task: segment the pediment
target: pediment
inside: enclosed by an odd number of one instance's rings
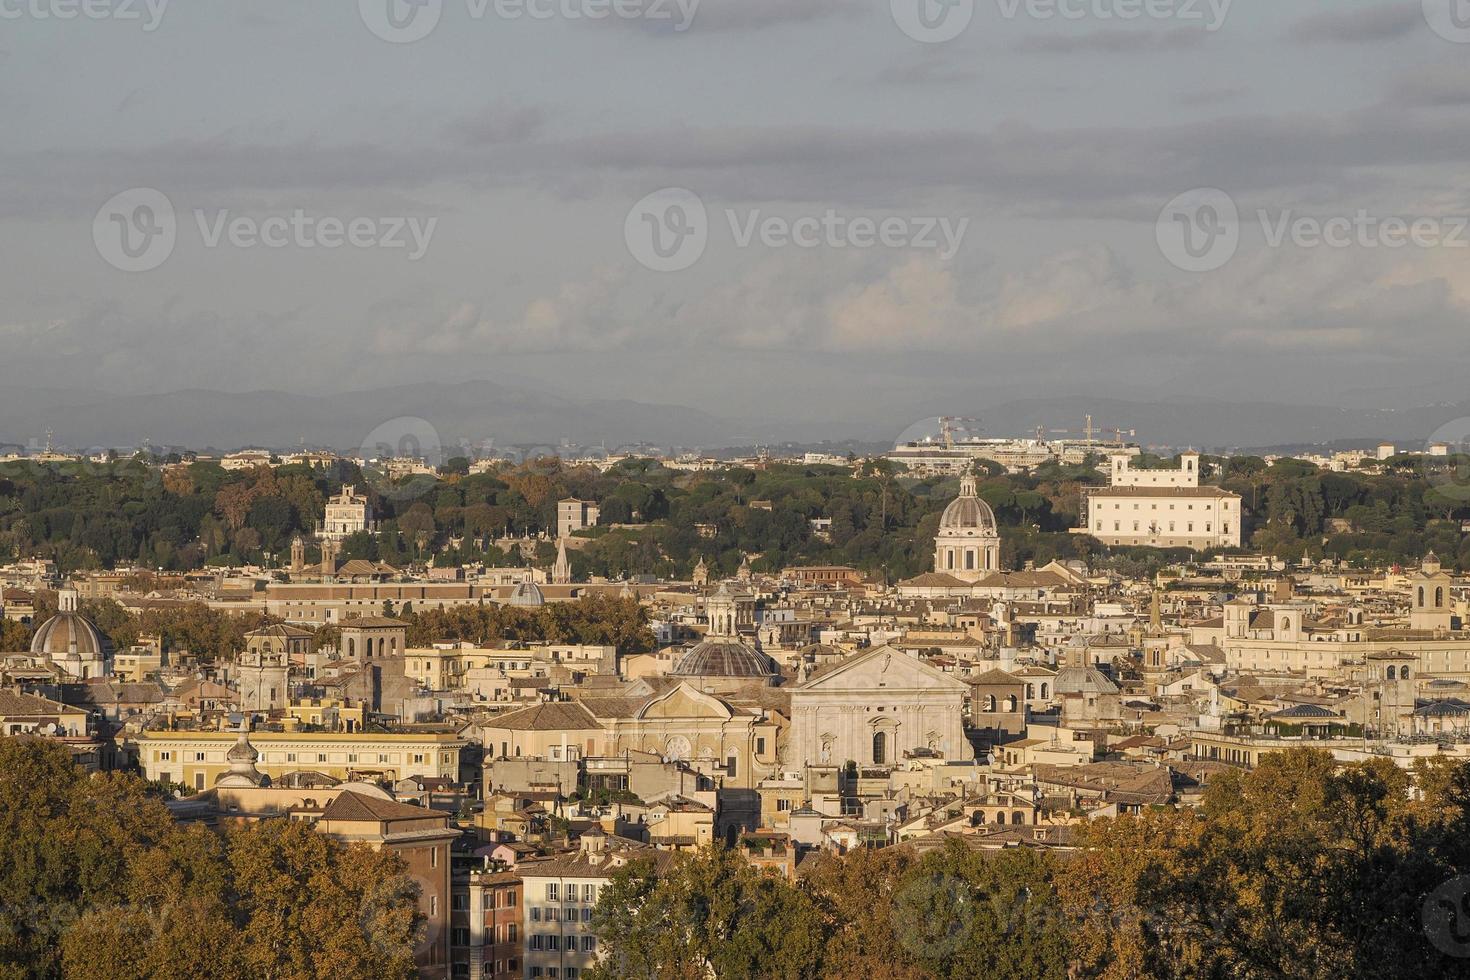
[[[874,691],[902,691],[907,690],[969,692],[966,683],[892,647],[883,646],[852,658],[831,671],[817,676],[798,688],[794,693],[862,689]]]
[[[686,683],[681,683],[664,694],[651,700],[637,713],[639,719],[728,719],[734,714],[727,704],[718,698],[695,689]]]

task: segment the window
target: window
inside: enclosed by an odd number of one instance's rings
[[[529,948],[533,951],[541,951],[543,948],[543,938],[540,934],[536,934],[529,937]],[[534,974],[539,973],[539,967]]]
[[[555,907],[549,907],[545,909],[544,916],[545,921],[550,922],[554,922],[559,921],[560,917],[559,912],[559,908]]]
[[[757,737],[755,741],[755,750],[758,755],[763,755],[765,752],[765,747],[766,741],[764,737]]]
[[[596,903],[597,885],[590,883],[583,884],[583,901],[587,903]]]
[[[582,921],[585,923],[590,923],[593,917],[594,910],[591,906],[587,906],[582,909]]]
[[[508,942],[517,942],[518,926],[516,923],[509,923],[507,926],[506,936]]]
[[[547,951],[560,951],[561,947],[561,936],[558,934],[550,934],[545,937],[545,943]]]
[[[595,936],[591,935],[586,935],[582,937],[582,952],[594,952],[596,948],[596,944],[597,940]]]
[[[559,884],[552,882],[546,884],[545,896],[546,900],[554,902],[559,900]]]
[[[882,732],[878,732],[874,734],[872,741],[872,760],[874,764],[883,764],[886,759],[886,733]]]
[[[777,812],[785,812],[790,811],[792,801],[788,799],[778,799],[776,806]]]
[[[538,906],[533,906],[530,910],[530,921],[537,922],[541,921],[541,908]]]

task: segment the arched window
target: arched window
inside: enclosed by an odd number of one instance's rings
[[[1425,598],[1426,594],[1423,586],[1418,587],[1418,605],[1422,608],[1425,604]]]
[[[1443,588],[1438,586],[1435,590],[1435,605],[1437,608],[1443,606],[1444,602],[1443,593]]]
[[[1034,699],[1035,695],[1035,684],[1028,682],[1026,685],[1026,698],[1029,700]]]
[[[972,817],[972,826],[977,826],[985,824],[985,814],[983,810],[976,810]]]
[[[1023,813],[1019,811],[1012,812],[1012,825],[1021,825],[1024,821]]]
[[[988,712],[993,712],[997,710],[997,701],[995,695],[987,695],[984,704],[984,710]]]
[[[1041,697],[1044,699],[1049,697],[1049,686],[1047,682],[1042,682],[1040,690],[1041,692]]]
[[[886,760],[886,733],[881,731],[874,734],[872,742],[872,760],[874,764],[884,764]]]
[[[1291,627],[1291,623],[1289,618],[1284,617],[1281,622],[1281,627],[1283,631],[1289,631]]]
[[[1389,666],[1387,669],[1387,679],[1391,681],[1396,679],[1396,668],[1393,666]]]
[[[1006,697],[1005,706],[1005,710],[1008,712],[1015,712],[1017,709],[1017,698],[1013,695],[1011,695]]]

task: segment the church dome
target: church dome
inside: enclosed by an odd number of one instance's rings
[[[980,533],[991,535],[996,533],[997,523],[993,512],[989,505],[977,495],[976,484],[973,477],[965,477],[962,481],[960,495],[948,505],[942,515],[939,526],[939,531]]]
[[[533,582],[527,580],[519,583],[515,586],[508,601],[510,605],[522,607],[541,607],[545,601],[543,591]]]
[[[88,619],[77,610],[75,593],[65,589],[62,594],[60,610],[38,628],[32,640],[30,651],[33,655],[43,656],[53,661],[63,660],[72,650],[74,643],[76,653],[83,659],[105,659],[110,657],[113,651],[111,640]]]
[[[701,641],[684,655],[670,673],[679,677],[712,677],[769,678],[778,672],[770,658],[737,638],[731,637],[717,637]]]

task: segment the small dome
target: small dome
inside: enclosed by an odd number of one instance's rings
[[[736,638],[720,637],[701,641],[684,655],[670,673],[674,676],[687,677],[734,677],[769,678],[779,672],[769,657]]]
[[[993,512],[989,505],[977,495],[976,483],[972,477],[966,477],[962,482],[960,495],[948,505],[942,515],[939,526],[939,531],[979,531],[989,534],[996,534],[997,523]]]
[[[230,763],[243,762],[253,764],[259,761],[259,752],[250,742],[247,735],[242,734],[236,744],[227,752],[226,759]]]
[[[509,599],[509,604],[513,606],[532,607],[538,607],[544,605],[544,595],[538,586],[533,582],[527,580],[519,583],[514,587]]]
[[[215,787],[232,788],[258,787],[266,783],[266,777],[258,771],[255,765],[259,758],[259,753],[250,742],[246,731],[241,731],[238,741],[227,753],[226,758],[229,764],[228,770],[217,777],[215,781]]]

